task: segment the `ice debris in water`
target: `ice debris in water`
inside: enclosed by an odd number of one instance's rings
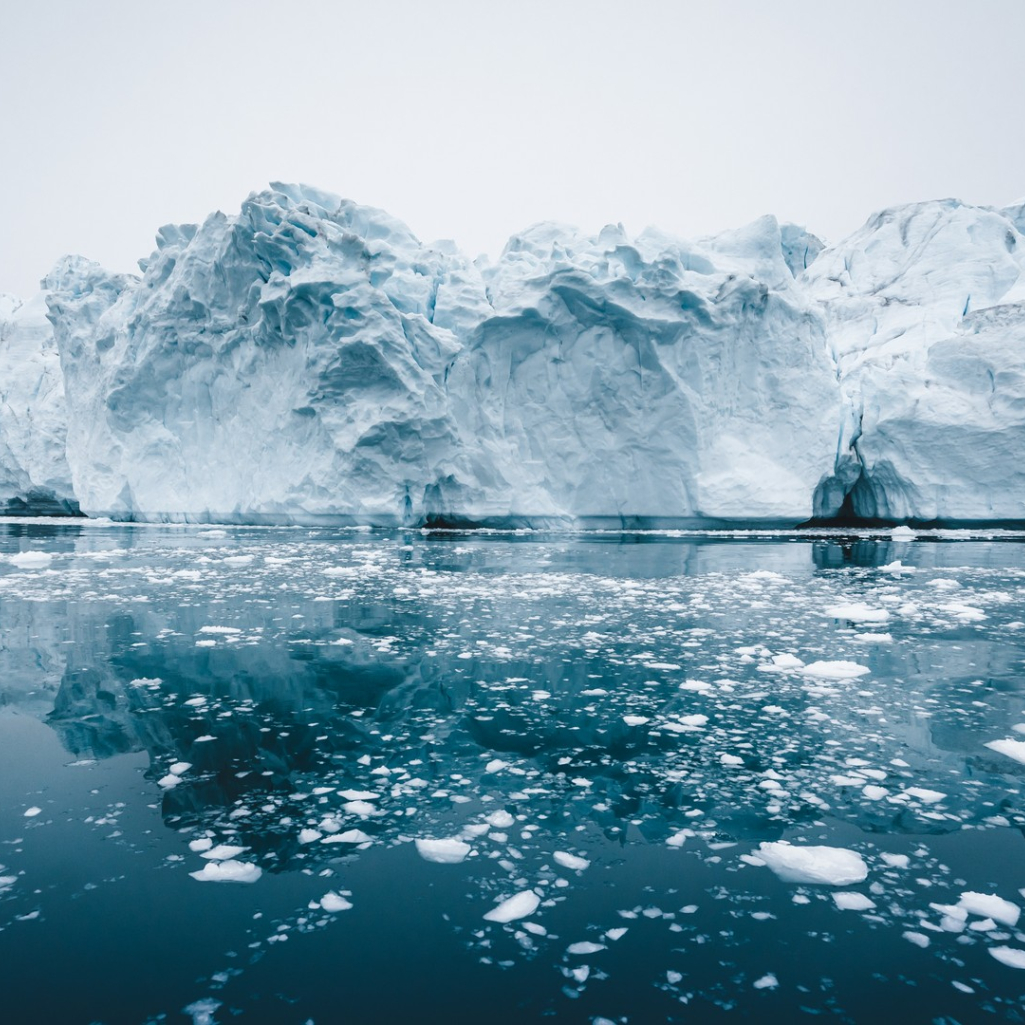
[[[189,873],[192,878],[202,882],[223,882],[254,883],[263,875],[260,867],[252,864],[244,863],[234,860],[210,861],[200,870]]]
[[[335,913],[351,909],[353,907],[352,903],[342,896],[332,891],[323,896],[319,902],[322,909],[330,913]]]
[[[989,749],[1021,763],[1025,764],[1025,741],[1021,741],[1012,739],[1004,739],[987,742],[984,746]]]
[[[824,609],[823,614],[831,618],[853,622],[865,622],[880,623],[888,621],[890,617],[889,613],[883,609],[870,608],[866,603],[849,603],[831,606]]]
[[[1020,969],[1025,969],[1025,950],[1005,946],[989,947],[989,952],[991,956],[1001,963],[1009,967]]]
[[[817,661],[807,665],[801,670],[805,675],[822,679],[839,680],[853,679],[870,672],[869,668],[854,662],[845,660],[836,661]]]
[[[16,553],[16,554],[10,557],[11,564],[19,568],[40,568],[49,566],[52,560],[52,555],[48,552],[33,550]]]
[[[860,854],[847,849],[825,846],[794,846],[783,841],[760,843],[757,856],[784,882],[841,886],[859,883],[866,879],[868,872],[867,867]]]
[[[196,1001],[182,1009],[182,1012],[192,1018],[193,1025],[215,1025],[214,1013],[222,1006],[221,1001],[211,998]]]
[[[875,903],[868,897],[864,893],[841,891],[835,892],[831,895],[838,909],[843,910],[851,910],[862,911],[872,909],[876,907]]]
[[[1016,927],[1020,914],[1020,908],[1015,904],[996,895],[968,891],[962,893],[957,906],[963,909],[970,914],[991,919],[1012,928]]]
[[[553,852],[553,860],[558,864],[563,867],[571,870],[580,871],[589,867],[590,863],[587,859],[567,852],[559,851]]]
[[[527,917],[535,912],[540,903],[540,897],[532,890],[524,890],[508,898],[492,909],[483,916],[486,920],[499,923],[506,923]]]
[[[438,839],[416,838],[415,843],[416,849],[422,858],[427,861],[442,864],[458,864],[465,860],[471,849],[469,844],[456,838]]]

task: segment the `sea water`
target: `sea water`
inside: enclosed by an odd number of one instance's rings
[[[1025,1019],[1025,800],[1025,536],[1001,532],[547,534],[335,531],[27,521],[0,524],[0,1019],[11,1022],[152,1023],[515,1022],[632,1023],[734,1020],[961,1021]]]

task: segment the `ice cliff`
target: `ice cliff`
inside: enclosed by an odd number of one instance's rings
[[[0,303],[0,498],[14,503],[35,493],[118,518],[398,524],[599,525],[757,523],[796,524],[813,516],[958,521],[1025,519],[1025,482],[1019,456],[1025,436],[1025,294],[1022,207],[997,210],[944,201],[885,210],[836,247],[768,216],[745,228],[689,243],[649,229],[634,239],[615,225],[592,237],[549,223],[512,238],[497,262],[469,261],[447,242],[426,245],[390,216],[310,188],[277,184],[248,198],[236,216],[214,214],[201,225],[165,226],[139,277],[111,274],[78,257],[61,260],[31,304]]]
[[[47,316],[46,293],[42,292],[23,305],[12,296],[0,295],[0,512],[11,514],[65,514],[77,512],[65,450],[66,438],[66,417],[63,382],[58,351]]]

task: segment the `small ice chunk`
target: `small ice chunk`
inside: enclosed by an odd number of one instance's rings
[[[889,867],[901,869],[907,869],[909,866],[909,859],[907,855],[884,852],[880,855],[884,863]]]
[[[169,771],[177,776],[181,776],[191,768],[193,764],[183,761],[179,761],[171,765]]]
[[[961,893],[957,906],[962,908],[970,914],[992,919],[1012,928],[1016,927],[1020,914],[1020,909],[1018,905],[992,894],[986,894],[970,891]]]
[[[35,550],[20,552],[10,557],[11,563],[19,568],[40,568],[48,566],[52,560],[52,555],[46,552]]]
[[[854,662],[845,660],[835,661],[817,661],[807,665],[802,670],[804,675],[825,679],[837,680],[854,679],[870,672],[869,668]]]
[[[775,666],[781,669],[795,669],[804,666],[804,661],[790,653],[784,653],[772,656],[772,661]]]
[[[650,721],[648,717],[635,715],[623,715],[623,720],[627,725],[633,727],[643,725]]]
[[[727,753],[722,753],[720,756],[720,763],[724,766],[738,766],[743,765],[743,759],[742,757]]]
[[[1002,739],[988,742],[984,744],[985,747],[1025,765],[1025,741],[1010,739]]]
[[[888,792],[885,788],[873,785],[867,785],[862,788],[862,793],[868,800],[875,801],[879,801],[886,797]]]
[[[261,867],[254,865],[233,860],[219,861],[210,861],[199,871],[191,872],[190,876],[198,881],[254,883],[262,876]]]
[[[361,830],[357,829],[353,829],[339,833],[331,837],[325,838],[324,842],[328,841],[342,843],[359,844],[372,841],[371,837]]]
[[[376,816],[383,814],[380,809],[370,802],[361,800],[346,801],[342,806],[343,810],[348,814],[352,814],[364,819]]]
[[[688,727],[695,728],[700,728],[707,724],[708,720],[708,716],[700,713],[696,713],[691,715],[683,715],[678,717],[681,724]]]
[[[607,949],[605,945],[589,941],[581,941],[571,944],[567,949],[567,953],[574,956],[590,955],[601,951]]]
[[[582,857],[577,856],[567,852],[559,851],[553,852],[553,859],[556,863],[565,868],[576,871],[580,871],[589,867],[590,861]]]
[[[612,941],[618,941],[628,931],[628,927],[616,927],[608,930],[604,933],[604,937]]]
[[[826,607],[823,611],[823,615],[831,618],[844,620],[852,622],[861,622],[882,623],[887,621],[890,617],[889,612],[884,609],[871,608],[864,603],[857,602]]]
[[[202,858],[217,861],[223,861],[233,859],[250,848],[247,847],[224,844],[220,844],[201,853]]]
[[[1025,969],[1025,950],[1021,949],[1004,946],[998,947],[990,947],[989,950],[990,955],[1001,963],[1007,966],[1020,969]]]
[[[471,850],[471,846],[463,841],[456,838],[437,839],[417,838],[415,842],[417,851],[424,860],[440,864],[458,864],[465,860]]]
[[[180,777],[172,773],[168,773],[157,781],[159,786],[166,789],[172,788],[178,785],[181,781]]]
[[[299,843],[304,845],[312,843],[320,839],[323,834],[318,830],[309,828],[301,829],[299,836]]]
[[[519,892],[503,901],[483,916],[485,920],[500,923],[506,923],[527,917],[535,912],[540,903],[540,898],[533,890],[525,890]]]
[[[936,803],[944,799],[947,795],[944,793],[924,788],[913,787],[905,789],[903,793],[920,801],[927,804],[931,804]]]
[[[759,856],[780,879],[787,882],[843,886],[863,882],[868,874],[867,866],[859,854],[851,850],[827,846],[794,846],[782,841],[760,843],[758,851]]]
[[[777,977],[772,973],[767,973],[753,982],[754,989],[774,989],[778,987],[779,983]]]
[[[488,824],[498,829],[506,829],[512,827],[515,822],[514,817],[508,812],[501,808],[487,816],[485,820]]]
[[[915,574],[916,570],[914,566],[904,566],[900,559],[880,567],[880,572],[888,573],[895,576],[911,575]]]
[[[340,796],[346,801],[371,801],[380,799],[380,794],[375,792],[351,790],[338,791]]]
[[[352,903],[345,898],[332,891],[326,894],[320,899],[319,903],[322,909],[330,913],[335,913],[351,909],[353,907]]]
[[[210,850],[213,845],[213,841],[207,837],[195,839],[189,842],[189,849],[192,851],[197,853]]]
[[[42,811],[41,807],[33,806],[25,810],[23,816],[27,818],[32,818],[38,816]]]
[[[918,946],[923,949],[927,948],[931,942],[928,936],[920,932],[909,930],[902,933],[904,939]]]
[[[486,773],[496,773],[507,767],[509,763],[501,759],[491,759],[486,765],[485,770]]]
[[[875,903],[864,894],[857,892],[834,892],[831,897],[839,910],[850,910],[863,911],[875,908]]]
[[[901,525],[891,529],[891,537],[896,540],[910,540],[915,538],[916,536],[915,532],[909,527],[905,525]]]
[[[194,1002],[183,1008],[182,1012],[192,1018],[192,1025],[216,1025],[213,1014],[222,1006],[221,1002],[212,998],[206,998]]]

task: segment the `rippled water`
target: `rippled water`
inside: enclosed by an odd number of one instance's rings
[[[1025,937],[1016,920],[1025,885],[1024,763],[1025,549],[1021,535],[871,535],[487,535],[146,527],[34,522],[0,525],[0,1006],[9,1022],[532,1022],[791,1021],[807,1013],[842,1021],[1025,1021]],[[778,842],[856,852],[868,875],[835,885],[787,881],[767,864]]]

